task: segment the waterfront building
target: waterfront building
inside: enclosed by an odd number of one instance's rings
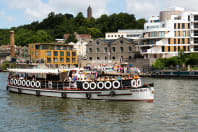
[[[118,32],[111,32],[105,33],[105,39],[117,39],[121,37],[123,37],[129,39],[140,39],[138,38],[142,37],[142,35],[144,31],[142,28],[142,30],[140,29],[119,29]]]
[[[145,58],[165,58],[175,56],[177,56],[180,51],[184,51],[184,53],[187,53],[198,52],[198,12],[186,11],[182,8],[176,8],[165,11],[161,11],[159,16],[149,18],[147,22],[144,25],[144,31],[143,36],[140,40],[139,45],[141,53],[142,54],[143,54]]]
[[[32,44],[29,44],[29,53],[30,57],[33,62],[37,62],[41,63],[50,64],[61,65],[66,66],[77,65],[77,50],[75,50],[71,44],[65,44],[47,43],[36,43]]]
[[[110,62],[113,63],[127,62],[129,60],[133,59],[135,55],[136,51],[135,41],[131,39],[127,39],[123,37],[120,38],[112,40],[104,39],[97,39],[88,43],[87,46],[87,58],[89,61],[93,61],[95,63],[100,63],[102,64]]]

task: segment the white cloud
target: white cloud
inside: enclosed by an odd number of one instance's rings
[[[162,11],[166,10],[173,7],[182,7],[186,10],[194,11],[198,11],[197,4],[198,6],[198,0],[126,0],[126,8],[127,12],[132,13],[138,18],[147,18],[153,16],[159,16],[159,12]]]
[[[10,23],[15,21],[16,19],[14,17],[6,15],[5,11],[1,10],[0,13],[0,19],[5,20]]]
[[[71,13],[76,15],[79,12],[83,12],[85,16],[86,15],[87,9],[88,6],[91,5],[93,11],[93,15],[94,17],[98,17],[102,14],[107,13],[106,8],[106,6],[107,0],[66,0],[48,0],[48,2],[42,2],[42,0],[20,0],[20,2],[17,0],[10,0],[9,3],[11,8],[15,8],[22,9],[24,10],[27,18],[31,20],[38,20],[45,18],[50,12],[63,13]]]

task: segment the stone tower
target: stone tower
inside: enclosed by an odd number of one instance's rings
[[[89,6],[87,10],[87,18],[90,18],[88,19],[92,18],[92,8]]]
[[[15,58],[15,44],[14,31],[10,31],[10,47],[11,57],[14,58]]]

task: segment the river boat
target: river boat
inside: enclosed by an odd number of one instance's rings
[[[102,76],[97,72],[87,71],[77,68],[72,69],[8,69],[9,72],[7,90],[13,92],[20,94],[27,94],[39,96],[43,96],[58,97],[67,98],[97,100],[106,100],[129,101],[143,101],[154,102],[154,87],[153,83],[147,84],[142,84],[141,79],[137,76],[129,77],[125,77],[117,76],[119,77]]]

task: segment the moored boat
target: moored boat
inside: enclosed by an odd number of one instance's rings
[[[7,87],[8,91],[17,93],[22,94],[27,94],[39,96],[44,96],[59,97],[66,98],[83,99],[106,100],[132,101],[144,101],[153,102],[154,98],[154,84],[143,84],[138,76],[128,77],[119,77],[99,76],[97,72],[92,72],[90,71],[86,72],[81,69],[75,68],[77,69],[9,69],[8,83]]]

